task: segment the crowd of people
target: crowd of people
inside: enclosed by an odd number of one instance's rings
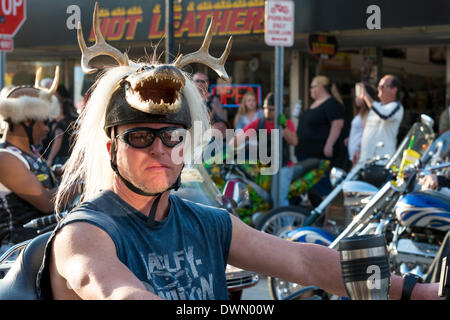
[[[372,159],[377,156],[392,156],[398,142],[398,135],[404,112],[400,97],[400,93],[402,89],[400,80],[394,75],[386,75],[380,79],[378,87],[374,88],[366,83],[355,83],[353,117],[350,123],[346,123],[346,113],[344,103],[336,84],[325,76],[320,75],[313,78],[310,84],[310,95],[312,99],[312,103],[301,110],[295,126],[289,115],[281,114],[280,119],[274,120],[274,110],[275,106],[273,93],[269,92],[263,101],[262,106],[258,106],[256,95],[251,91],[247,92],[242,98],[237,112],[233,119],[227,120],[222,108],[218,99],[214,108],[210,106],[212,102],[207,102],[213,127],[219,128],[222,133],[221,137],[225,137],[225,129],[235,129],[236,135],[243,134],[248,138],[252,137],[246,132],[252,132],[267,128],[269,136],[274,126],[274,121],[278,121],[283,138],[283,161],[281,169],[282,181],[293,181],[298,177],[296,168],[304,161],[310,159],[325,159],[330,161],[330,168],[335,166],[348,170],[359,162],[363,162]],[[329,170],[313,189],[321,198],[325,198],[332,190],[329,178]],[[287,191],[282,188],[281,195],[281,206],[288,206]],[[199,90],[206,91],[205,83],[210,83],[206,75],[202,74]],[[292,145],[295,157],[291,157],[289,149]],[[233,143],[245,140],[235,138]],[[209,101],[217,97],[209,95]],[[196,73],[194,81],[200,77]]]
[[[268,92],[260,109],[254,94],[246,93],[232,125],[226,118],[226,113],[217,96],[209,94],[209,78],[203,73],[194,74],[191,85],[186,85],[179,101],[179,111],[165,114],[155,110],[139,111],[126,97],[138,95],[141,87],[131,88],[115,80],[128,78],[132,67],[128,66],[107,72],[99,79],[86,107],[87,112],[77,117],[73,103],[58,83],[59,69],[49,85],[36,81],[35,86],[18,86],[3,92],[0,101],[0,117],[9,124],[0,147],[0,179],[2,190],[0,209],[0,238],[3,244],[16,243],[35,236],[21,227],[26,220],[53,212],[67,205],[71,188],[83,179],[85,201],[60,222],[50,237],[37,281],[40,298],[73,299],[150,299],[165,298],[224,299],[228,298],[224,266],[230,264],[307,285],[315,285],[341,296],[347,295],[341,279],[338,253],[325,247],[289,242],[258,231],[223,210],[189,202],[170,194],[170,190],[179,188],[183,163],[174,163],[170,150],[183,148],[186,131],[191,130],[193,121],[206,121],[219,131],[234,127],[243,135],[263,129],[271,131],[279,124],[284,142],[281,172],[284,186],[295,178],[299,163],[310,158],[329,159],[333,165],[343,165],[343,159],[356,163],[379,154],[392,153],[395,148],[398,129],[404,111],[398,97],[400,84],[396,76],[388,75],[382,78],[378,86],[378,102],[370,87],[357,83],[356,110],[347,142],[343,135],[344,119],[343,104],[336,85],[324,76],[314,77],[309,88],[313,103],[300,113],[297,127],[284,113],[276,120],[274,94]],[[418,299],[436,299],[437,284],[418,284],[411,297]],[[191,281],[187,287],[172,287],[180,281],[173,277],[169,263],[161,263],[173,256],[177,274],[181,272]],[[403,279],[393,275],[391,279],[390,297],[394,299],[402,296]],[[320,196],[324,197],[332,190],[327,173],[315,187]],[[50,166],[66,164],[61,182]],[[282,188],[283,205],[288,205],[287,188]],[[382,150],[374,150],[373,141],[383,141]],[[165,69],[175,78],[180,76],[179,71]],[[291,159],[289,149],[295,147],[295,159]],[[72,131],[75,121],[79,126],[77,131]],[[164,273],[166,280],[155,279]],[[149,81],[141,86],[157,85]]]
[[[326,76],[320,75],[313,78],[310,84],[311,104],[299,112],[296,126],[289,116],[282,113],[279,119],[274,119],[275,113],[274,93],[270,92],[266,95],[260,107],[255,93],[251,91],[246,92],[233,119],[227,119],[227,113],[218,96],[210,93],[210,81],[206,73],[198,72],[191,77],[208,112],[211,127],[217,130],[221,139],[226,137],[226,129],[235,129],[235,138],[232,144],[246,139],[236,139],[240,135],[250,138],[252,133],[266,128],[268,138],[277,121],[280,126],[283,142],[282,162],[280,169],[283,182],[293,181],[299,177],[303,161],[310,159],[325,159],[330,161],[330,167],[337,166],[348,170],[360,161],[366,161],[378,155],[392,155],[397,145],[397,136],[404,111],[400,99],[401,83],[395,75],[386,75],[380,81],[376,89],[364,83],[355,83],[353,117],[350,124],[345,124],[345,107],[337,86]],[[4,89],[2,93],[5,103],[16,97],[28,98],[30,89],[35,91],[52,90],[57,103],[58,115],[37,121],[31,117],[16,119],[10,116],[6,107],[0,109],[2,118],[9,124],[9,129],[5,134],[1,148],[10,152],[0,154],[5,159],[1,168],[7,171],[12,167],[17,167],[24,172],[23,176],[29,178],[29,173],[25,174],[34,163],[44,163],[46,168],[34,172],[32,181],[39,179],[39,183],[29,183],[28,188],[43,189],[39,192],[30,191],[17,181],[9,182],[6,171],[2,176],[1,181],[5,189],[18,196],[15,200],[3,201],[2,208],[4,218],[10,209],[32,212],[29,207],[30,202],[37,210],[34,214],[51,212],[53,191],[58,179],[49,168],[55,165],[63,165],[69,158],[74,135],[73,126],[78,116],[69,92],[62,85],[53,83],[51,79],[46,78],[40,81],[38,86],[12,90]],[[332,191],[328,170],[320,181],[312,189],[317,197],[324,198]],[[280,190],[280,206],[289,206],[288,195],[289,183],[283,183]],[[42,170],[49,172],[45,175],[54,179],[45,190],[41,185],[47,185],[41,174]],[[6,217],[1,227],[4,233],[9,229]],[[19,167],[26,162],[23,158],[34,158],[33,163],[27,163],[25,168]],[[443,116],[440,118],[440,131],[445,126]],[[6,165],[8,160],[14,162],[14,166]],[[295,150],[292,158],[290,150],[291,146]],[[448,111],[444,110],[443,114],[448,118]],[[30,198],[27,194],[40,194]],[[268,139],[268,146],[273,145]],[[347,125],[349,130],[343,129]]]
[[[303,109],[298,118],[298,124],[296,130],[298,142],[294,144],[296,160],[300,161],[306,158],[318,158],[331,160],[332,165],[347,169],[360,161],[365,161],[379,155],[392,155],[397,143],[399,127],[402,120],[404,111],[400,100],[401,84],[398,78],[393,75],[387,75],[381,79],[377,89],[363,83],[356,83],[353,110],[353,117],[350,124],[345,124],[345,106],[336,85],[328,78],[320,75],[312,79],[310,86],[310,95],[313,100],[312,104]],[[255,93],[249,91],[243,97],[235,117],[227,127],[245,131],[256,126],[257,121],[264,117],[263,107],[257,106]],[[376,142],[381,142],[380,147],[376,148]],[[330,189],[324,186],[324,194]],[[345,125],[349,126],[349,130],[344,130]]]

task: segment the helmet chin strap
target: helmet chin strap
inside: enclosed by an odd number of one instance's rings
[[[181,185],[181,175],[182,169],[177,179],[171,186],[160,192],[154,193],[150,193],[143,190],[137,187],[130,182],[121,175],[115,162],[116,155],[115,144],[116,139],[113,139],[111,146],[111,157],[110,164],[112,169],[126,186],[130,190],[135,193],[144,196],[149,196],[156,197],[153,203],[148,216],[147,220],[147,224],[152,228],[155,224],[155,217],[158,205],[161,197],[164,192],[174,189],[176,192]],[[113,133],[115,128],[112,128]],[[183,166],[184,169],[184,163]]]
[[[30,125],[25,125],[25,123],[22,123],[22,125],[24,128],[29,141],[30,146],[32,145],[34,146],[33,136],[32,131],[33,133],[33,128],[35,124],[35,121],[33,120],[32,119]]]

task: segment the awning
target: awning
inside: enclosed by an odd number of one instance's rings
[[[392,28],[441,25],[450,24],[450,0],[435,0],[429,1],[413,0],[296,0],[295,33],[325,32],[334,30],[367,29],[366,23],[370,15],[367,11],[368,6],[376,5],[380,8],[381,28]],[[174,0],[174,39],[202,37],[207,27],[210,17],[214,15],[216,22],[215,35],[222,36],[232,35],[236,36],[261,35],[261,41],[264,31],[264,0],[182,0],[180,4]],[[70,29],[74,24],[73,6],[79,8],[86,38],[91,29],[92,14],[95,0],[28,0],[27,5],[27,19],[14,40],[16,48],[39,46],[55,46],[72,45],[76,39],[76,30]],[[162,39],[164,32],[165,0],[101,0],[99,3],[102,31],[108,42],[134,42]]]

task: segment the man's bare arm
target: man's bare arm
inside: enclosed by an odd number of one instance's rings
[[[314,244],[291,242],[256,230],[246,225],[237,218],[232,216],[233,228],[232,241],[228,263],[244,269],[252,270],[263,274],[281,278],[287,281],[297,283],[305,286],[312,285],[317,286],[328,292],[341,296],[347,296],[343,283],[339,256],[338,252],[327,247]],[[412,293],[412,299],[439,299],[437,293],[439,283],[433,284],[417,284]],[[398,276],[391,276],[391,282],[389,294],[390,299],[400,299],[404,279]]]
[[[282,133],[283,137],[288,144],[292,146],[296,146],[298,143],[298,137],[296,132],[292,132],[289,128],[284,128],[283,130],[282,128]]]
[[[335,143],[338,139],[344,125],[344,120],[342,119],[332,120],[330,131],[323,151],[324,155],[330,158],[333,156],[333,148]]]
[[[363,83],[359,83],[357,84],[360,88],[360,96],[365,102],[369,109],[371,108],[374,101],[374,100],[367,92]]]
[[[24,163],[15,156],[5,152],[0,152],[0,181],[2,184],[21,198],[25,200],[42,212],[47,213],[53,212],[54,207],[53,198],[56,192],[56,189],[48,190],[44,188],[36,176],[26,167]]]
[[[113,300],[132,299],[161,299],[147,290],[141,281],[118,259],[114,243],[107,233],[99,228],[88,223],[76,222],[63,227],[57,234],[54,240],[52,248],[52,256],[50,268],[53,295],[56,299],[60,298],[65,299],[68,293],[64,290],[71,290],[82,299],[89,299],[102,300],[109,299]],[[66,287],[60,284],[65,281]]]
[[[301,284],[305,286],[310,285],[316,285],[328,291],[342,296],[346,295],[341,276],[339,257],[338,253],[323,246],[312,244],[301,244],[285,240],[266,233],[263,233],[246,225],[237,218],[232,217],[233,225],[232,241],[228,263],[244,269],[256,271],[263,274],[281,278],[287,281]]]

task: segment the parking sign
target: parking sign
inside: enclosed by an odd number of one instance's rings
[[[291,47],[294,43],[294,16],[295,12],[294,7],[294,2],[291,0],[267,0],[265,4],[265,43],[270,46],[276,46]]]

